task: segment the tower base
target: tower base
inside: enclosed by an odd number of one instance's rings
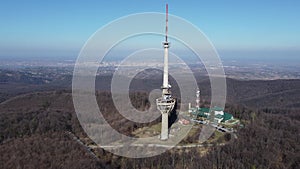
[[[156,101],[158,110],[161,112],[162,116],[161,136],[160,137],[161,140],[167,140],[168,138],[168,127],[169,113],[173,110],[176,100],[170,97],[164,97],[164,96],[162,97],[157,99]]]
[[[168,133],[169,135],[168,130],[168,113],[162,113],[162,120],[161,131],[161,135],[160,139],[163,140],[167,140],[168,138]]]

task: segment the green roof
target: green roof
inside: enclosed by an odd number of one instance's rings
[[[223,119],[223,115],[219,114],[217,114],[216,116],[215,114],[215,118],[222,119]]]
[[[223,122],[224,122],[231,119],[233,117],[232,114],[225,112],[224,113],[224,117],[222,121]]]
[[[209,112],[209,108],[201,108],[197,109],[193,109],[192,112],[193,115],[197,115],[198,116],[207,118],[207,116],[208,115],[204,114]]]
[[[209,113],[210,111],[210,109],[208,108],[200,108],[199,111],[205,113]]]
[[[206,113],[210,113],[210,109],[208,108],[192,108],[192,114],[195,115],[200,116],[198,117],[203,117],[207,118],[208,116],[207,117]],[[225,112],[224,111],[224,115],[219,114],[215,115],[215,118],[222,119],[222,122],[224,122],[231,119],[233,117],[232,114]],[[223,111],[223,108],[217,107],[215,107],[211,110],[216,111]]]
[[[206,107],[202,108],[192,108],[190,109],[194,112],[198,111],[197,112],[201,111],[200,112],[210,113],[208,112],[210,112],[210,108],[204,108]],[[212,111],[223,111],[223,108],[219,107],[216,107],[212,108]]]

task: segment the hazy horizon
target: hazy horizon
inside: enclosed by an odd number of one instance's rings
[[[210,40],[220,54],[220,57],[245,57],[251,55],[251,57],[272,57],[273,55],[285,57],[300,57],[300,23],[296,21],[300,18],[300,2],[296,1],[259,1],[243,2],[237,1],[227,2],[213,1],[205,2],[157,1],[129,1],[123,2],[117,1],[110,1],[68,2],[54,1],[42,3],[34,0],[24,2],[8,1],[2,3],[0,9],[0,16],[2,23],[0,34],[0,58],[11,57],[38,57],[42,58],[47,57],[55,57],[71,58],[76,57],[85,43],[92,34],[100,28],[113,21],[121,17],[135,13],[150,12],[156,12],[165,13],[165,4],[169,2],[169,13],[183,18],[190,22],[200,29]],[[161,49],[161,39],[157,44]],[[165,25],[161,25],[163,32]],[[147,47],[147,42],[142,43]],[[172,26],[168,29],[172,32]]]

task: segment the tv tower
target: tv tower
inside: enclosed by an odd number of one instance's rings
[[[162,97],[161,97],[157,99],[156,100],[158,110],[161,112],[162,116],[161,136],[160,137],[161,140],[167,140],[168,138],[168,118],[170,113],[173,109],[176,101],[175,100],[171,95],[171,91],[170,90],[171,86],[168,81],[168,50],[169,46],[168,37],[168,4],[166,4],[166,27],[165,34],[166,32],[165,38],[165,42],[163,42],[164,52],[164,65],[163,80],[162,93]]]

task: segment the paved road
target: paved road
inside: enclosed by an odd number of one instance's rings
[[[209,147],[216,146],[216,144],[200,144],[194,143],[196,144],[179,145],[171,146],[173,145],[157,144],[133,144],[127,145],[125,146],[142,147],[146,147],[144,146],[150,147],[154,147],[171,148],[179,148],[177,149],[183,148],[187,148],[204,147]],[[125,147],[124,144],[121,144],[117,145],[104,145],[100,146],[96,145],[89,145],[89,147],[93,149],[96,148],[104,148],[113,149]],[[220,143],[222,144],[217,144],[217,146],[222,146],[226,144],[224,143]]]

